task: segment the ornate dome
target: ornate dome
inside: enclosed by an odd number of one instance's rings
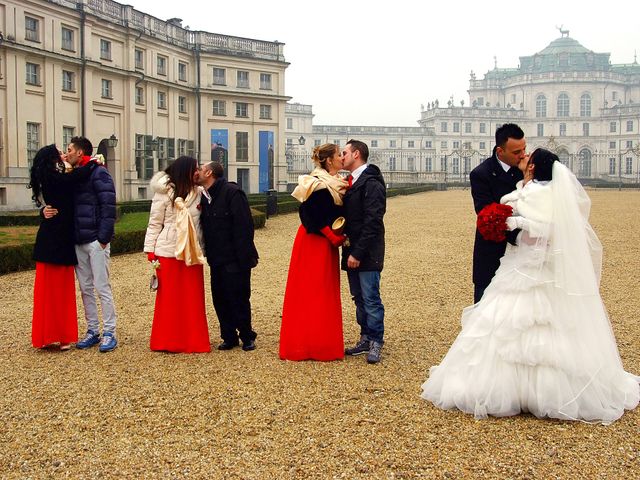
[[[520,72],[538,73],[568,71],[606,71],[610,69],[609,60],[609,53],[596,53],[586,48],[576,40],[568,36],[568,31],[564,31],[561,37],[554,40],[545,48],[539,52],[531,56],[520,57]]]
[[[553,41],[544,49],[537,53],[540,55],[550,55],[564,53],[572,54],[593,53],[592,51],[581,45],[578,41],[567,36],[563,36]]]

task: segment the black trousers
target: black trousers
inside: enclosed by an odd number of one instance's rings
[[[251,288],[250,284],[251,269],[238,271],[234,267],[222,265],[224,266],[211,267],[211,285],[213,305],[220,324],[221,337],[226,343],[237,344],[239,339],[244,343],[255,340],[257,334],[252,330],[251,321],[251,306],[250,302]]]
[[[483,284],[477,284],[479,283],[474,284],[474,304],[479,302],[483,295],[486,288],[488,287],[488,283],[486,284],[485,285],[483,281]]]

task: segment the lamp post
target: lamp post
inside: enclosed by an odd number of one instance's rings
[[[118,144],[118,140],[114,132],[107,140],[107,146],[110,148],[116,148]]]

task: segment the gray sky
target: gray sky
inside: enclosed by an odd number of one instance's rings
[[[633,63],[635,50],[640,62],[640,3],[636,0],[610,0],[603,2],[588,0],[540,0],[524,2],[489,0],[481,2],[453,0],[433,1],[398,0],[383,3],[376,0],[327,0],[312,2],[245,0],[159,2],[155,0],[129,0],[134,8],[164,20],[173,17],[180,17],[190,29],[285,43],[285,58],[290,64],[286,72],[285,93],[295,102],[314,105],[314,124],[416,126],[420,113],[420,105],[438,99],[443,106],[452,94],[457,105],[463,98],[468,105],[467,90],[470,70],[474,71],[479,79],[494,66],[494,55],[499,67],[518,67],[520,56],[533,55],[561,35],[555,26],[570,30],[570,36],[597,53],[610,52],[612,63]]]

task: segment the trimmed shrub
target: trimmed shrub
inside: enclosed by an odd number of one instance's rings
[[[34,244],[32,243],[20,245],[4,246],[0,247],[0,275],[12,272],[36,268],[35,267],[35,263],[32,259]]]
[[[119,203],[120,210],[122,214],[147,211],[146,212],[150,211],[151,204],[151,200],[141,200],[137,201],[132,201]]]
[[[117,232],[111,242],[111,254],[115,255],[120,254],[136,252],[142,252],[144,247],[144,241],[146,230]]]
[[[19,213],[0,214],[0,226],[31,226],[40,224],[40,219],[39,210],[38,210]]]
[[[251,208],[252,218],[253,218],[254,228],[257,229],[264,228],[266,224],[266,213],[263,212],[255,208]]]

